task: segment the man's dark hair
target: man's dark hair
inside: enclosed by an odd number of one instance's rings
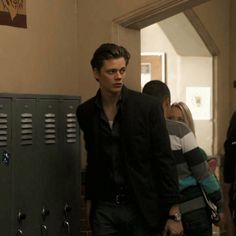
[[[143,93],[156,97],[162,104],[167,97],[169,98],[171,97],[169,88],[168,87],[166,84],[159,80],[152,80],[145,84],[145,86],[143,88]]]
[[[102,66],[103,66],[104,60],[115,59],[121,58],[122,57],[125,59],[126,65],[127,66],[129,62],[130,57],[130,53],[123,47],[112,43],[105,43],[98,47],[94,53],[93,58],[92,58],[90,63],[93,69],[97,69],[99,72]]]

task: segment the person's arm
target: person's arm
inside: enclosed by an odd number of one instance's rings
[[[89,219],[91,210],[91,200],[86,200],[85,205],[86,210],[85,208],[86,211],[86,215],[87,219]]]
[[[166,123],[160,104],[158,102],[153,104],[153,108],[150,114],[150,128],[151,138],[150,142],[152,153],[152,164],[155,175],[159,186],[158,186],[161,190],[159,194],[161,199],[165,205],[169,207],[178,203],[180,199],[180,195],[179,191],[177,170],[176,166],[176,162],[171,150],[170,143],[169,135],[167,130]]]
[[[167,213],[170,216],[174,216],[178,215],[176,219],[168,219],[165,226],[164,231],[164,235],[183,236],[183,228],[181,220],[177,218],[180,216],[180,211],[178,205],[177,205],[180,199],[177,170],[176,165],[175,159],[172,153],[170,145],[169,135],[166,126],[166,122],[162,111],[160,106],[154,108],[153,112],[151,115],[151,131],[152,137],[151,142],[152,148],[154,155],[153,165],[156,166],[156,172],[157,178],[162,181],[159,181],[161,190],[160,192],[162,204],[164,204],[170,208]]]
[[[85,197],[85,200],[91,200],[92,195],[91,190],[92,189],[91,184],[91,169],[89,161],[88,152],[88,141],[86,142],[86,134],[90,133],[89,132],[88,129],[88,125],[86,121],[87,121],[86,116],[89,112],[83,104],[82,104],[78,106],[76,113],[77,118],[79,125],[80,131],[81,138],[82,140],[83,138],[84,142],[81,141],[82,146],[86,149],[86,155],[87,153],[86,162],[87,162],[86,167],[84,178],[84,183],[85,189],[84,193]]]
[[[221,200],[221,195],[220,186],[218,181],[216,177],[209,169],[208,164],[202,152],[198,146],[197,143],[196,139],[193,133],[189,131],[187,134],[182,137],[181,142],[183,148],[183,152],[184,156],[192,175],[203,188],[211,200],[215,203]]]
[[[227,132],[227,136],[226,140],[224,144],[224,148],[225,152],[224,159],[223,172],[224,182],[226,183],[230,183],[234,182],[235,178],[235,174],[236,160],[235,156],[236,154],[236,112],[235,112],[231,119],[229,127]]]
[[[224,207],[224,215],[225,219],[223,223],[226,225],[228,233],[231,235],[235,235],[236,231],[235,225],[234,225],[231,214],[229,205],[230,203],[230,199],[229,194],[232,183],[235,181],[236,161],[236,112],[235,112],[232,117],[227,131],[227,136],[224,144],[224,148],[225,154],[224,154],[223,175],[224,181],[223,185]]]

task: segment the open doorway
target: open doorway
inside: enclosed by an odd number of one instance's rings
[[[129,48],[133,59],[129,66],[133,78],[140,78],[140,80],[134,80],[127,81],[127,85],[135,89],[141,90],[141,66],[140,71],[136,68],[141,65],[139,59],[141,54],[140,45],[141,31],[149,27],[155,27],[157,22],[159,23],[159,28],[161,24],[163,24],[161,30],[165,31],[163,35],[167,38],[178,38],[179,44],[175,43],[175,47],[184,43],[179,36],[181,36],[180,30],[185,31],[187,28],[174,24],[175,20],[172,16],[176,16],[187,22],[188,30],[191,29],[190,33],[184,35],[192,37],[198,36],[198,43],[203,44],[200,48],[204,50],[204,54],[202,50],[198,51],[196,48],[189,45],[188,50],[188,55],[186,52],[182,54],[181,49],[187,50],[187,45],[174,50],[181,56],[176,61],[176,66],[169,70],[171,57],[165,58],[168,62],[165,67],[166,81],[171,89],[173,101],[183,99],[183,97],[178,97],[186,93],[186,87],[191,87],[190,82],[193,75],[198,75],[198,87],[208,87],[208,92],[210,95],[210,112],[208,107],[207,121],[211,123],[210,130],[204,131],[210,134],[208,145],[206,148],[208,155],[219,155],[219,138],[218,140],[219,127],[216,125],[219,118],[217,107],[217,95],[218,87],[217,78],[218,74],[217,57],[219,54],[219,50],[215,42],[193,9],[196,6],[209,1],[210,0],[190,0],[154,1],[142,6],[118,18],[114,19],[112,30],[112,40],[118,44],[122,44]],[[198,63],[204,65],[197,68],[206,68],[203,59],[199,61],[196,52],[200,53],[200,57],[204,57],[209,65],[209,76],[212,80],[208,84],[204,84],[207,80],[204,79],[205,72],[201,70],[193,72],[189,67],[194,67],[194,60]],[[172,26],[178,27],[178,30],[167,30],[168,20],[172,21]],[[197,130],[203,130],[202,120],[198,120],[196,126]],[[184,80],[175,79],[171,80],[170,78],[180,74],[185,76]],[[142,48],[143,53],[148,53],[149,49],[147,48]],[[199,137],[199,144],[205,146]],[[162,50],[158,49],[155,52],[164,53]],[[154,45],[148,45],[153,47],[159,45],[155,43]],[[192,57],[192,63],[190,63],[189,57]],[[181,85],[182,80],[183,81],[187,84]],[[191,96],[191,88],[188,89],[188,90]],[[204,89],[200,94],[205,93]],[[180,89],[184,87],[184,92]],[[190,51],[194,49],[195,53]],[[171,83],[175,80],[175,84]],[[218,159],[220,163],[220,155]],[[182,69],[181,73],[178,72]],[[195,36],[192,35],[193,32]]]
[[[209,134],[206,150],[209,155],[219,155],[219,141],[218,139],[219,129],[216,125],[219,119],[218,109],[212,109],[217,107],[217,99],[218,85],[217,80],[219,68],[217,62],[217,57],[219,54],[219,50],[213,39],[193,9],[192,8],[209,0],[176,0],[172,1],[150,1],[150,4],[147,4],[120,17],[115,19],[113,23],[112,34],[113,41],[120,44],[123,44],[130,49],[134,59],[130,66],[134,78],[141,77],[141,72],[137,71],[137,67],[141,63],[137,59],[142,53],[146,54],[151,52],[148,48],[144,48],[140,51],[138,43],[141,37],[140,31],[144,30],[149,27],[155,26],[159,23],[167,22],[166,20],[171,20],[173,16],[178,16],[175,14],[184,13],[179,17],[186,16],[185,20],[190,24],[194,33],[199,37],[199,41],[203,46],[206,55],[193,53],[190,49],[195,49],[194,51],[200,53],[200,52],[190,45],[188,55],[185,51],[182,55],[180,48],[185,49],[189,45],[176,49],[171,43],[171,45],[178,57],[176,61],[175,69],[169,70],[171,57],[168,56],[163,49],[158,49],[154,51],[157,53],[165,53],[165,60],[168,61],[165,66],[166,81],[172,92],[172,101],[177,100],[187,101],[186,96],[191,100],[192,90],[196,87],[203,87],[200,98],[198,95],[193,96],[198,104],[205,105],[205,103],[200,102],[206,93],[211,106],[207,106],[208,112],[202,115],[207,115],[204,119],[200,115],[200,119],[195,119],[199,126],[195,123],[197,131],[202,131],[205,122],[209,122],[209,130],[204,130],[205,134]],[[171,37],[178,38],[183,44],[183,41],[177,37],[182,35],[178,31],[186,28],[175,30],[167,30],[167,28],[159,25],[164,36],[168,39],[166,42],[172,42]],[[141,81],[135,81],[131,85],[137,89],[141,89]],[[198,76],[198,84],[188,84],[193,80],[189,79],[193,76]],[[174,76],[180,75],[186,79],[170,80],[172,74]],[[204,149],[205,145],[202,141],[201,138],[197,137],[200,146]],[[210,80],[203,78],[207,69]],[[194,70],[196,62],[202,70]],[[214,229],[214,235],[219,235],[219,229]],[[148,46],[158,45],[152,43]],[[210,84],[204,84],[207,80]],[[175,47],[180,44],[174,43]],[[201,57],[205,59],[205,64]],[[206,92],[204,87],[208,87]],[[186,36],[192,36],[190,33]],[[207,63],[209,66],[205,67]],[[220,161],[220,157],[217,159]]]
[[[212,56],[202,41],[200,37],[184,14],[181,13],[169,18],[141,29],[141,66],[150,65],[149,77],[147,78],[147,74],[141,73],[141,86],[143,86],[147,79],[152,80],[160,78],[160,80],[165,81],[170,89],[172,97],[172,102],[185,102],[191,110],[194,120],[197,138],[199,146],[205,150],[209,156],[213,155],[213,129],[212,108],[213,74],[213,61]],[[152,57],[155,55],[165,55],[162,60]],[[155,67],[159,65],[160,68],[163,73],[159,72]]]
[[[141,40],[141,89],[149,80],[160,80],[166,83],[170,89],[171,95],[171,103],[178,102],[183,102],[187,104],[193,116],[195,129],[196,138],[199,146],[204,149],[209,157],[212,157],[214,152],[214,142],[213,133],[214,129],[213,116],[213,57],[188,19],[182,12],[176,15],[141,29],[140,32]],[[219,235],[219,229],[213,226],[213,235]],[[219,178],[219,167],[215,172]]]

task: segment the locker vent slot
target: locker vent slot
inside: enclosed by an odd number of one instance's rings
[[[33,117],[31,113],[24,113],[22,114],[21,115],[21,145],[32,145],[33,143],[33,121],[32,117]]]
[[[7,145],[7,126],[8,128],[7,124],[8,122],[7,117],[8,119],[7,114],[3,113],[0,113],[0,147],[6,147]]]
[[[47,113],[46,115],[45,113],[45,144],[55,144],[56,142],[56,118],[55,114],[51,113]]]
[[[76,115],[73,113],[68,113],[66,116],[66,123],[67,121],[66,130],[66,142],[69,143],[75,143],[77,138],[77,124]]]

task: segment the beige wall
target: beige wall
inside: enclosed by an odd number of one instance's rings
[[[131,88],[139,89],[140,83],[140,35],[138,30],[122,29],[116,32],[116,28],[112,26],[112,20],[134,10],[151,2],[150,0],[112,0],[114,1],[101,0],[95,4],[94,0],[49,0],[32,1],[28,0],[27,5],[28,25],[28,29],[22,29],[4,26],[0,26],[0,36],[1,40],[0,53],[1,71],[0,84],[2,92],[43,93],[81,95],[83,100],[93,95],[97,87],[96,83],[92,79],[89,63],[92,53],[97,46],[103,42],[110,41],[114,41],[125,45],[130,51],[132,55],[132,59],[129,67],[127,83]],[[229,98],[230,84],[228,79],[229,75],[228,69],[229,65],[229,0],[212,0],[194,8],[204,25],[214,39],[220,51],[218,59],[218,69],[217,73],[219,79],[216,83],[216,88],[215,92],[218,99],[215,104],[218,107],[216,119],[217,125],[216,133],[218,136],[216,152],[221,151],[226,128],[231,111],[230,108]],[[233,24],[230,29],[235,29]],[[236,40],[231,40],[232,44]],[[235,62],[235,56],[232,57]]]
[[[230,0],[213,0],[194,8],[194,9],[200,18],[205,27],[208,31],[215,42],[219,50],[219,55],[217,55],[216,66],[217,70],[215,75],[217,80],[214,81],[214,96],[215,100],[213,105],[216,107],[215,120],[215,131],[214,129],[215,146],[214,148],[215,154],[223,153],[223,143],[225,139],[226,130],[228,125],[228,122],[231,111],[230,99],[229,76],[229,22],[230,4]]]
[[[35,93],[58,94],[78,94],[78,90],[77,45],[77,14],[75,1],[55,0],[48,1],[42,0],[40,1],[27,1],[27,16],[28,28],[26,29],[4,26],[0,26],[0,36],[1,40],[0,53],[1,73],[0,82],[1,92],[14,93]]]
[[[230,98],[231,106],[231,113],[236,110],[236,88],[233,88],[233,81],[236,81],[236,43],[235,45],[236,39],[236,13],[235,15],[236,9],[236,1],[234,0],[232,0],[231,3],[231,8],[230,15],[231,19],[230,30],[230,85],[229,83],[230,88],[231,100]]]
[[[128,69],[128,76],[126,84],[135,89],[140,89],[140,66],[139,68],[140,61],[139,50],[140,46],[139,35],[139,31],[129,30],[123,28],[116,34],[116,28],[113,28],[112,21],[117,18],[139,7],[145,3],[145,0],[134,0],[130,1],[124,0],[116,0],[110,1],[104,0],[100,0],[98,4],[94,4],[94,0],[79,0],[78,9],[78,37],[79,59],[78,63],[79,73],[79,90],[84,101],[94,94],[97,88],[97,85],[92,76],[89,62],[95,49],[102,43],[112,41],[119,44],[120,43],[126,47],[127,47],[131,54],[131,60]]]

